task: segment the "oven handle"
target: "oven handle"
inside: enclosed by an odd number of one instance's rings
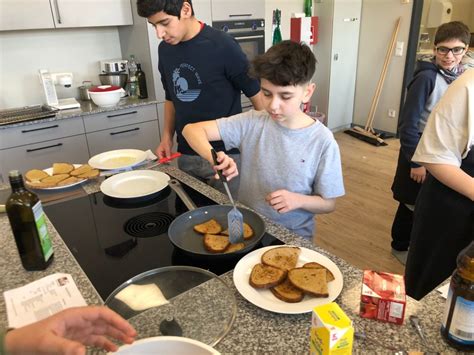
[[[248,17],[252,16],[252,14],[230,14],[229,17]]]
[[[255,39],[259,38],[263,38],[265,36],[263,35],[258,35],[254,36],[248,36],[234,37],[234,39],[239,40]]]

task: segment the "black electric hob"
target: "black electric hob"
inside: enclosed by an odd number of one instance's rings
[[[189,265],[204,268],[219,275],[231,270],[242,256],[237,256],[224,261],[217,261],[207,258],[194,258],[184,254],[173,246],[167,235],[168,227],[175,217],[187,211],[181,201],[170,188],[166,188],[157,195],[145,200],[119,200],[108,197],[99,192],[71,200],[44,206],[46,214],[104,301],[110,293],[124,282],[141,273],[156,268],[174,265]],[[188,187],[183,185],[198,207],[216,203]],[[283,244],[281,241],[266,233],[258,247]]]

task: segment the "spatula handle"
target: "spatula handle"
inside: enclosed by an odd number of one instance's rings
[[[212,148],[211,147],[211,152],[215,166],[219,164],[217,160],[217,155],[216,151]],[[219,177],[222,182],[226,182],[226,180],[223,176],[221,170],[217,170],[217,173]]]

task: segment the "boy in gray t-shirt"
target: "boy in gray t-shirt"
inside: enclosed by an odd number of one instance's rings
[[[266,53],[255,58],[251,69],[252,75],[260,79],[265,111],[250,111],[226,118],[187,125],[183,131],[183,135],[194,150],[213,165],[210,141],[223,140],[227,149],[238,147],[241,152],[241,159],[239,200],[259,212],[304,237],[311,238],[314,232],[314,215],[332,212],[335,208],[335,198],[344,194],[339,148],[332,134],[324,125],[305,114],[301,109],[301,104],[309,102],[316,85],[310,82],[315,70],[316,59],[308,46],[290,41],[284,41],[268,49]],[[228,181],[239,174],[235,162],[223,152],[218,152],[218,165],[213,169],[221,170]]]

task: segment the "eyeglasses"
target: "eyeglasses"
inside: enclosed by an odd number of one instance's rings
[[[438,47],[436,47],[436,50],[438,54],[442,55],[446,55],[450,52],[452,52],[453,55],[459,55],[463,54],[463,53],[466,48],[467,47],[456,47],[450,48],[442,46]]]

